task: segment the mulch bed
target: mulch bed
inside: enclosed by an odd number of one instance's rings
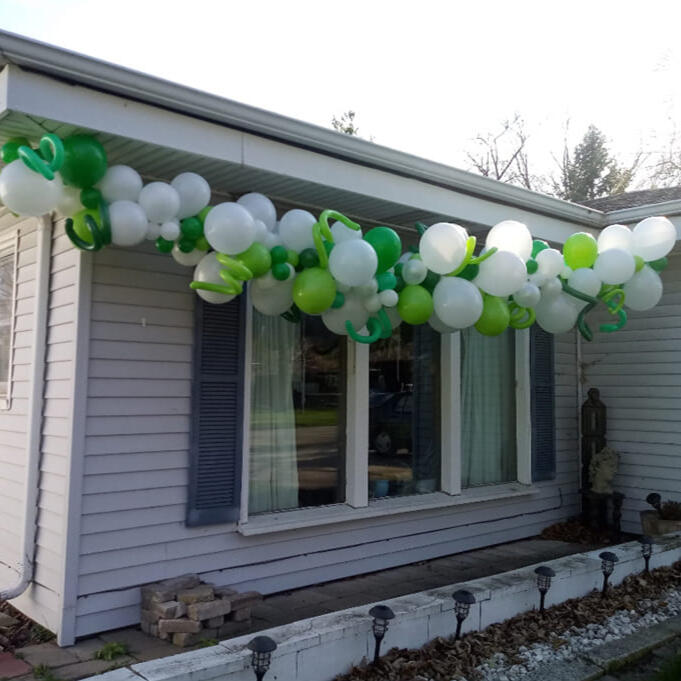
[[[419,649],[392,649],[374,665],[355,667],[347,674],[336,677],[336,681],[449,681],[459,676],[476,679],[475,668],[496,653],[505,653],[511,663],[518,662],[517,651],[520,646],[529,646],[535,643],[550,643],[557,648],[563,645],[559,635],[573,627],[580,628],[593,623],[599,623],[619,610],[643,612],[646,608],[642,601],[659,599],[669,588],[681,585],[681,560],[672,566],[660,568],[647,575],[642,574],[629,576],[619,585],[609,590],[608,598],[602,599],[599,591],[594,591],[583,598],[571,599],[548,609],[543,617],[535,610],[522,614],[498,624],[491,625],[482,631],[468,634],[460,640],[437,638]],[[452,614],[453,628],[456,620]]]
[[[52,632],[38,624],[17,610],[12,605],[5,601],[0,601],[0,611],[16,619],[18,623],[12,627],[0,628],[0,650],[5,651],[12,652],[16,649],[29,645],[41,643],[52,640],[55,636]]]
[[[549,540],[555,540],[585,545],[596,546],[601,546],[625,542],[635,538],[635,536],[622,533],[617,538],[611,530],[600,530],[592,528],[584,524],[580,519],[570,519],[570,520],[552,525],[544,529],[541,533],[541,538]]]

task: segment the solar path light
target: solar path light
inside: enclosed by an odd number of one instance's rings
[[[605,598],[607,590],[609,577],[613,572],[615,563],[619,560],[616,554],[607,551],[599,554],[599,558],[602,560],[601,566],[604,578],[603,580],[602,593],[602,598]]]
[[[395,617],[394,613],[388,606],[382,605],[376,605],[368,612],[373,619],[372,629],[375,640],[375,646],[373,662],[375,663],[379,660],[381,642],[388,629],[389,621]]]
[[[551,582],[556,573],[551,567],[541,565],[535,569],[535,573],[537,576],[537,586],[540,593],[540,613],[544,615],[545,609],[545,597],[551,585]]]
[[[252,652],[251,661],[251,665],[256,677],[256,681],[262,681],[271,664],[271,657],[272,653],[277,647],[276,642],[267,636],[257,636],[250,641],[247,646]]]
[[[463,621],[467,618],[471,607],[476,601],[474,596],[470,591],[464,590],[458,590],[452,595],[455,602],[455,611],[457,622],[455,640],[459,640],[460,638]]]
[[[640,539],[642,555],[645,561],[645,573],[649,573],[649,563],[652,552],[653,539],[648,536],[644,536]]]

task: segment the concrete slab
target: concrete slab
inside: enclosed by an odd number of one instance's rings
[[[142,651],[150,646],[156,646],[161,640],[148,635],[136,628],[127,628],[125,629],[119,629],[104,633],[99,636],[104,642],[115,642],[127,645],[129,652],[133,654]]]
[[[95,658],[95,653],[105,645],[105,641],[97,637],[96,638],[86,639],[63,649],[76,657],[80,661],[88,661]]]
[[[61,681],[74,681],[110,671],[113,667],[122,668],[136,661],[131,657],[120,657],[111,661],[95,659],[71,665],[64,666],[55,671],[55,675]]]
[[[79,663],[79,659],[66,648],[60,648],[53,642],[46,643],[28,646],[19,649],[15,651],[18,656],[32,666],[45,665],[51,668],[56,668],[71,664]]]
[[[18,677],[27,674],[31,672],[31,666],[22,660],[17,658],[12,654],[8,652],[2,652],[0,655],[0,678],[7,679]]]

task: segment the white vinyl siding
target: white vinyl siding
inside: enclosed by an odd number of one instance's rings
[[[659,492],[663,499],[681,501],[681,254],[675,253],[669,257],[669,264],[662,274],[664,297],[654,309],[644,312],[629,312],[626,327],[614,333],[597,333],[597,315],[592,323],[595,337],[592,343],[582,342],[583,394],[591,387],[597,387],[607,408],[607,441],[620,455],[619,471],[615,479],[614,489],[626,495],[623,508],[623,530],[635,533],[641,533],[639,511],[651,508],[644,502],[648,492]]]
[[[192,270],[178,265],[148,244],[135,250],[110,248],[94,255],[90,365],[76,634],[82,635],[139,621],[139,584],[187,572],[198,572],[210,581],[273,592],[529,536],[577,511],[577,444],[575,342],[572,334],[556,338],[557,452],[557,479],[537,485],[537,494],[522,498],[380,517],[333,525],[250,537],[239,535],[234,525],[189,528],[185,526],[189,456],[189,422],[194,293],[188,289]]]

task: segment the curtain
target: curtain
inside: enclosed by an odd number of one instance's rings
[[[252,374],[251,397],[249,512],[254,513],[294,508],[298,506],[298,480],[295,415],[294,411],[292,378],[295,350],[299,327],[278,316],[266,316],[253,309],[252,336]]]
[[[473,327],[461,332],[461,405],[462,488],[517,480],[515,386],[515,333],[509,329],[499,336],[489,337],[479,334]]]

